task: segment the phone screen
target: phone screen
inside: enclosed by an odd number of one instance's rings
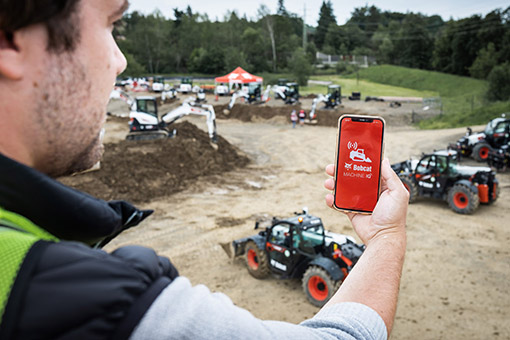
[[[340,117],[336,170],[335,197],[334,204],[337,209],[369,213],[373,211],[378,200],[380,180],[380,168],[383,149],[384,121],[380,118],[370,117]]]

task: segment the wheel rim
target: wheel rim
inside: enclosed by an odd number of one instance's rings
[[[454,198],[453,198],[455,206],[460,209],[463,209],[467,207],[469,203],[469,201],[468,196],[464,193],[460,192],[456,192],[458,193],[455,193]]]
[[[484,147],[480,148],[479,154],[480,158],[485,160],[486,159],[488,158],[489,152],[489,148],[487,147]]]
[[[257,270],[259,266],[258,259],[256,252],[252,249],[249,249],[247,253],[247,256],[248,264],[253,270]]]
[[[321,301],[326,299],[328,295],[328,288],[326,282],[319,276],[313,276],[309,279],[308,284],[308,289],[310,293],[311,296],[316,300]]]

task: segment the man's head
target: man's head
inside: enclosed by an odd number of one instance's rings
[[[125,67],[126,61],[112,37],[113,23],[120,19],[127,6],[127,0],[0,0],[0,102],[5,103],[0,109],[0,120],[7,133],[0,134],[0,152],[16,160],[53,176],[57,176],[89,168],[99,160],[103,149],[100,137],[100,132],[105,119],[106,105],[116,77]]]
[[[43,24],[46,28],[48,35],[48,49],[58,51],[68,51],[73,49],[79,38],[79,25],[77,13],[77,9],[78,5],[81,0],[27,0],[23,1],[7,0],[0,0],[0,30],[12,38],[12,33],[26,27],[37,24]]]

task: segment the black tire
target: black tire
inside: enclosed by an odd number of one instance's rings
[[[473,154],[473,157],[476,161],[481,162],[487,161],[490,152],[493,150],[491,146],[484,142],[480,142],[482,143],[479,143],[474,146],[472,154]]]
[[[496,185],[496,189],[494,193],[493,191],[493,196],[489,198],[489,202],[486,204],[492,204],[499,198],[500,190],[500,185],[498,180],[496,179],[495,178],[493,183]]]
[[[335,294],[342,282],[343,281],[334,281],[325,269],[317,266],[310,266],[305,273],[302,280],[302,287],[308,299],[314,306],[321,307]]]
[[[259,248],[254,241],[248,241],[245,246],[246,262],[249,273],[254,277],[258,279],[262,279],[268,276],[269,270],[267,256],[264,250]]]
[[[462,214],[470,214],[475,211],[478,207],[480,202],[478,195],[475,190],[465,185],[459,184],[455,184],[448,192],[448,203],[451,209],[456,212]]]
[[[409,194],[409,203],[415,202],[418,196],[418,187],[416,183],[412,180],[412,178],[406,175],[401,174],[399,177],[403,184],[406,189],[408,190]]]

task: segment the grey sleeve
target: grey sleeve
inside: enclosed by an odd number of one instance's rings
[[[189,280],[183,277],[178,277],[156,299],[130,337],[131,340],[150,339],[291,339],[387,339],[387,334],[385,324],[379,315],[372,309],[364,305],[356,303],[340,303],[322,310],[311,319],[306,320],[298,325],[285,322],[260,320],[256,318],[249,312],[234,305],[226,295],[219,293],[211,293],[204,285],[191,286]]]

